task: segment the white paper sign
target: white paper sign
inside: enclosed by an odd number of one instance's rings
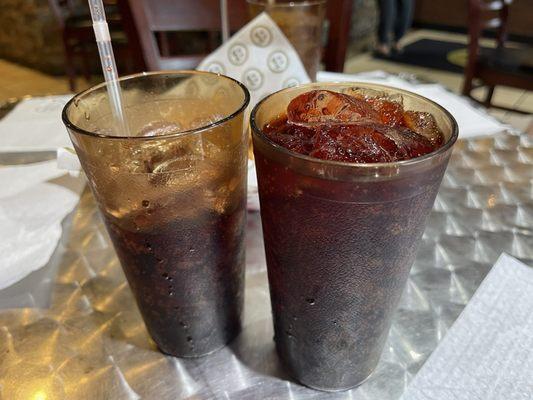
[[[255,105],[257,101],[274,92],[286,87],[291,87],[302,83],[311,82],[301,61],[294,48],[272,19],[266,13],[262,13],[236,33],[231,39],[216,50],[210,55],[198,66],[198,70],[208,71],[229,76],[245,84],[251,94],[251,106]]]

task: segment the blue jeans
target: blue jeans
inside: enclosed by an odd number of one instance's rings
[[[414,0],[379,0],[380,20],[378,31],[378,35],[379,43],[382,44],[390,45],[391,41],[398,42],[404,35],[411,25],[414,5]]]

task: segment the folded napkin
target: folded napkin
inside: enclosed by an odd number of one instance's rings
[[[0,198],[3,198],[15,195],[40,183],[57,178],[65,174],[65,171],[59,169],[55,160],[54,160],[35,163],[10,166],[0,166],[0,184],[3,188],[0,192]]]
[[[0,167],[0,221],[0,285],[0,289],[10,286],[34,271],[44,266],[50,258],[61,236],[62,230],[61,222],[67,214],[71,212],[78,202],[80,194],[84,184],[83,180],[70,177],[59,178],[65,175],[65,171],[58,169],[55,160],[45,162],[16,166],[8,166]]]
[[[252,106],[264,97],[283,88],[309,82],[310,80],[300,59],[294,48],[273,20],[266,13],[262,13],[233,35],[230,40],[225,43],[206,58],[198,65],[198,70],[213,72],[229,76],[245,84],[251,93],[251,102]]]
[[[440,84],[414,84],[397,76],[391,75],[382,71],[373,71],[357,74],[345,74],[326,72],[319,72],[317,79],[322,82],[334,81],[339,82],[347,81],[377,83],[399,88],[413,92],[428,98],[434,101],[449,111],[456,118],[459,128],[459,138],[464,138],[493,135],[508,129],[508,126],[504,125],[488,114],[481,108],[474,107],[470,101],[463,97],[455,94],[447,90]]]
[[[533,398],[533,269],[504,253],[500,257],[454,324],[410,384],[400,400],[524,400]]]
[[[0,152],[56,151],[59,147],[71,146],[69,138],[61,118],[61,113],[64,106],[73,95],[65,95],[63,96],[52,96],[31,98],[22,101],[4,118],[0,122]]]
[[[260,209],[259,199],[258,192],[258,185],[255,164],[254,160],[248,160],[247,190],[247,209],[251,211],[256,211]]]

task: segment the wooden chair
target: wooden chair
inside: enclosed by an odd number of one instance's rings
[[[217,0],[119,0],[118,4],[123,18],[123,22],[132,50],[136,54],[142,54],[141,69],[155,70],[162,69],[187,69],[196,67],[201,60],[214,49],[213,32],[220,31],[220,12]],[[327,13],[327,18],[330,22],[329,27],[327,45],[325,49],[323,59],[326,71],[343,72],[349,36],[352,6],[352,0],[328,0]],[[169,47],[166,32],[187,30],[204,31],[210,32],[210,45],[201,54],[170,56]],[[228,6],[230,29],[236,31],[249,21],[246,0],[228,0]]]
[[[65,55],[65,68],[69,81],[70,90],[75,92],[76,86],[76,59],[80,59],[82,74],[89,81],[91,73],[91,60],[97,57],[95,41],[89,9],[84,3],[80,3],[73,0],[49,0],[49,5],[58,23],[62,38]],[[126,44],[126,38],[122,31],[120,16],[115,5],[107,1],[106,8],[106,15],[109,24],[114,46],[119,47]]]
[[[487,86],[488,90],[485,99],[481,102],[487,107],[494,107],[517,112],[524,112],[519,110],[492,104],[491,102],[495,86],[502,85],[528,90],[533,90],[533,49],[529,47],[511,48],[505,46],[508,29],[508,13],[512,0],[469,0],[468,22],[469,28],[468,62],[465,68],[463,94],[477,101],[472,95],[472,91],[477,88]],[[485,29],[496,29],[496,48],[490,49],[480,48],[479,41]]]
[[[327,43],[325,48],[323,58],[325,70],[335,72],[343,72],[347,49],[349,40],[349,36],[351,21],[352,6],[353,0],[328,0],[327,6],[326,17],[329,22],[329,27]]]
[[[139,44],[138,54],[142,54],[145,68],[149,70],[182,69],[194,69],[204,57],[213,50],[214,38],[216,33],[221,29],[220,3],[216,0],[119,0],[119,7],[126,13],[126,6],[130,10],[133,23],[125,27],[130,42]],[[170,55],[167,33],[180,31],[203,31],[210,32],[209,44],[202,53],[187,55]],[[230,30],[235,31],[239,29],[247,22],[246,4],[245,0],[228,0],[228,9]]]

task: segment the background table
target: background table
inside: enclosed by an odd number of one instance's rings
[[[428,223],[385,349],[378,367],[370,379],[358,388],[344,393],[328,394],[307,389],[290,380],[280,365],[274,349],[272,324],[259,213],[248,214],[246,288],[243,332],[233,343],[212,355],[198,359],[179,359],[165,356],[158,352],[150,341],[89,190],[85,191],[77,208],[64,222],[64,234],[50,262],[44,267],[13,287],[0,291],[0,333],[0,383],[5,399],[45,397],[31,397],[47,392],[48,399],[187,399],[397,399],[460,313],[501,252],[505,251],[533,265],[533,135],[503,133],[493,137],[458,142]],[[0,163],[29,162],[37,156],[0,155]]]

